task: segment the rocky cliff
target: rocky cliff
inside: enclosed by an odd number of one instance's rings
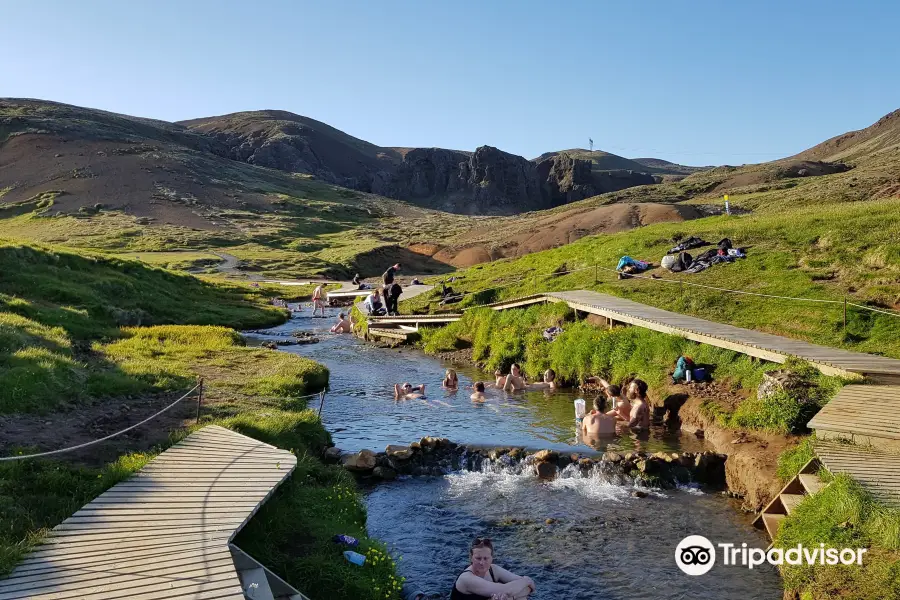
[[[379,147],[348,135],[323,123],[284,111],[256,111],[182,122],[186,127],[214,138],[228,158],[293,173],[307,173],[327,182],[451,212],[469,214],[511,214],[553,207],[602,193],[655,182],[652,176],[630,170],[592,171],[592,163],[565,152],[548,154],[534,161],[487,146],[481,146],[473,153],[435,148],[396,149]]]

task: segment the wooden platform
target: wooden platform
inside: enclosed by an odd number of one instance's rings
[[[782,363],[791,355],[808,361],[825,374],[852,377],[866,376],[880,383],[900,383],[900,360],[837,349],[706,320],[660,309],[617,297],[591,291],[578,291],[546,293],[546,298],[555,301],[563,301],[576,310],[604,316],[614,321],[638,326],[666,333],[679,335],[695,341],[728,349],[773,362]]]
[[[462,314],[456,313],[448,313],[446,314],[406,315],[369,317],[370,326],[389,325],[408,325],[412,326],[429,325],[442,325],[457,321],[462,318]]]
[[[814,449],[823,466],[834,474],[846,473],[861,485],[878,500],[887,505],[900,508],[900,454],[863,446],[824,440],[815,440]]]
[[[825,439],[845,439],[861,445],[871,445],[884,449],[900,452],[900,386],[883,386],[847,385],[809,421],[808,427],[815,430],[818,438]]]
[[[295,455],[218,426],[206,426],[164,452],[129,479],[114,486],[52,530],[45,540],[17,566],[8,579],[0,581],[0,600],[94,600],[245,599],[241,583],[229,543],[263,503],[296,466]],[[301,596],[282,594],[273,598],[297,598]]]

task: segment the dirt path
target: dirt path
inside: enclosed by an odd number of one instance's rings
[[[232,255],[222,252],[211,252],[220,258],[224,261],[216,267],[219,272],[228,273],[243,276],[247,274],[238,271],[239,259]]]

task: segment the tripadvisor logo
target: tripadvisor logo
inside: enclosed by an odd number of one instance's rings
[[[824,543],[812,548],[799,545],[789,548],[771,548],[767,551],[760,548],[753,548],[744,543],[739,546],[731,543],[720,543],[715,545],[707,538],[697,535],[692,535],[683,539],[676,548],[675,553],[676,564],[686,574],[694,576],[706,574],[716,563],[716,546],[720,549],[723,566],[743,566],[751,569],[766,563],[777,566],[784,565],[817,565],[862,565],[863,554],[868,550],[864,548],[826,548]]]

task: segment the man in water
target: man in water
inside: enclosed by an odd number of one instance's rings
[[[336,333],[348,333],[352,332],[352,321],[347,320],[345,315],[342,311],[339,315],[338,322],[331,328],[331,332]]]
[[[408,382],[401,384],[395,384],[394,388],[395,394],[395,399],[400,400],[405,400],[425,398],[425,385],[423,384],[414,387]]]
[[[507,377],[503,389],[508,392],[524,391],[526,385],[525,381],[521,374],[520,366],[516,363],[512,364],[510,373]]]
[[[594,408],[584,419],[582,423],[583,435],[587,437],[611,436],[616,434],[616,418],[605,413],[606,399],[603,395],[598,395],[593,402]]]
[[[495,381],[494,386],[499,389],[503,389],[506,383],[506,378],[498,368],[494,373]]]
[[[483,402],[486,400],[485,393],[485,387],[484,383],[479,381],[474,384],[474,393],[470,397],[471,400],[477,402]]]
[[[543,382],[528,383],[525,389],[532,390],[557,390],[556,377],[556,372],[552,369],[548,368],[543,375]]]
[[[632,405],[629,417],[628,424],[631,429],[645,430],[649,429],[650,419],[649,404],[647,400],[647,394],[648,387],[646,383],[639,379],[635,379],[628,384],[626,395],[628,400],[632,401]]]

